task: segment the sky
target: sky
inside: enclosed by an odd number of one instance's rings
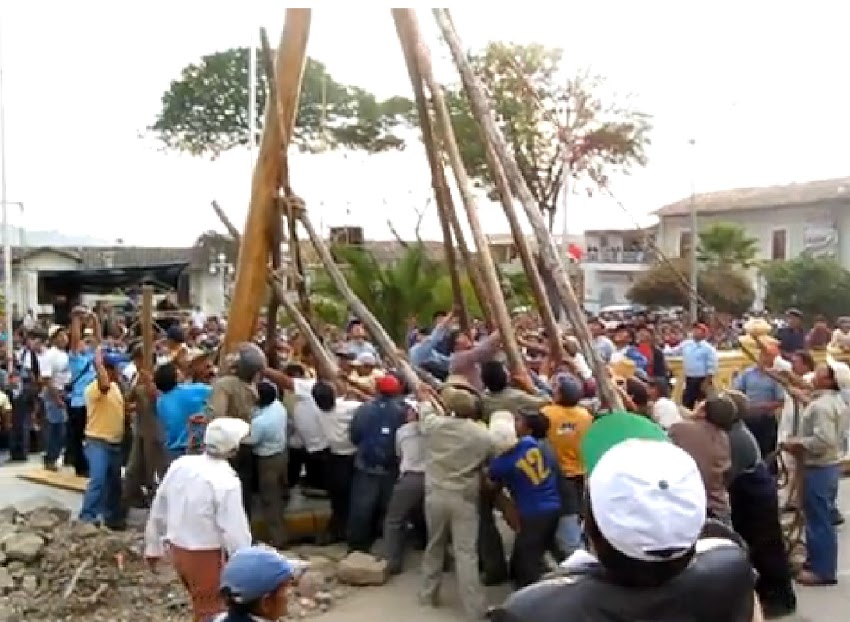
[[[846,146],[850,140],[850,90],[846,83],[846,31],[850,10],[846,3],[819,1],[678,2],[613,0],[569,1],[488,4],[483,12],[473,3],[459,3],[452,13],[465,47],[475,49],[494,39],[564,48],[566,70],[588,68],[607,77],[609,89],[655,117],[648,165],[627,177],[615,177],[611,188],[627,212],[605,197],[569,196],[567,223],[572,233],[595,228],[626,228],[645,221],[648,213],[689,193],[850,175]],[[250,43],[262,25],[275,43],[283,22],[285,4],[267,0],[151,0],[131,3],[102,0],[0,0],[6,133],[5,141],[7,200],[25,203],[25,216],[9,211],[13,224],[147,246],[191,244],[203,230],[222,229],[209,204],[215,198],[239,227],[244,221],[250,189],[251,157],[247,150],[232,151],[215,161],[162,151],[143,131],[155,118],[162,93],[185,65],[208,53]],[[414,144],[404,151],[375,156],[339,153],[294,157],[291,173],[295,190],[306,200],[314,221],[323,226],[361,224],[368,239],[391,239],[387,217],[403,236],[410,237],[430,194],[430,176],[421,146]],[[387,6],[383,2],[325,3],[315,10],[308,54],[324,62],[336,80],[365,87],[380,96],[412,94]],[[420,9],[420,18],[437,62],[438,81],[457,81],[446,50],[437,42],[430,12]],[[498,207],[481,205],[488,234],[508,231]],[[434,206],[427,208],[420,232],[425,239],[440,236]]]

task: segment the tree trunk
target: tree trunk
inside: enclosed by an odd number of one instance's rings
[[[454,247],[445,198],[449,193],[442,164],[435,144],[430,114],[424,92],[415,49],[410,46],[409,38],[404,35],[404,20],[401,9],[392,9],[393,18],[402,47],[409,76],[413,88],[423,141],[431,174],[433,189],[443,236],[444,251],[451,280],[454,303],[463,330],[468,330],[471,326],[468,311],[464,297],[457,262],[457,255]],[[483,301],[479,301],[482,308],[487,304]]]
[[[328,247],[324,241],[315,230],[305,210],[301,208],[298,215],[327,272],[328,276],[355,315],[361,320],[384,354],[400,370],[411,387],[418,387],[420,379],[413,369],[400,353],[390,337],[371,312],[360,300],[348,284],[342,272],[334,260]],[[293,203],[299,199],[292,199]]]
[[[516,161],[494,119],[493,114],[485,95],[483,87],[471,67],[455,29],[448,11],[444,9],[434,9],[433,13],[444,38],[449,46],[455,63],[458,68],[475,118],[487,137],[486,142],[490,144],[501,161],[513,192],[521,201],[537,238],[541,256],[556,285],[568,312],[576,335],[586,356],[591,363],[603,399],[614,408],[622,408],[622,403],[604,363],[594,348],[586,322],[582,306],[577,299],[563,264],[559,258],[542,213],[523,179]]]
[[[310,27],[311,13],[310,9],[287,9],[285,22],[277,52],[276,72],[277,102],[272,98],[267,101],[262,136],[252,182],[252,195],[240,246],[239,257],[223,352],[231,351],[237,344],[251,339],[267,286],[267,267],[269,261],[273,220],[279,218],[277,202],[279,197],[282,153],[289,145],[294,127],[306,56],[306,46]]]
[[[500,332],[511,372],[522,377],[528,377],[524,361],[517,344],[506,303],[504,298],[490,251],[489,245],[480,223],[476,201],[471,190],[471,185],[456,143],[448,109],[441,89],[434,79],[429,51],[422,40],[416,16],[412,9],[402,9],[397,12],[407,22],[405,31],[409,34],[409,45],[417,51],[419,68],[430,92],[446,150],[465,208],[481,262],[485,282],[493,309],[493,314]]]

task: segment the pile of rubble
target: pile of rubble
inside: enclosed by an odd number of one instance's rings
[[[118,533],[70,520],[70,512],[62,507],[47,505],[22,513],[12,507],[0,508],[0,622],[9,619],[49,620],[54,621],[83,619],[96,620],[111,620],[132,619],[186,620],[187,600],[181,586],[168,570],[155,575],[148,570],[144,562],[141,533],[133,531]]]
[[[157,574],[151,573],[144,561],[141,531],[114,532],[72,520],[68,509],[51,505],[43,505],[23,512],[11,507],[0,509],[0,622],[24,619],[32,621],[56,622],[76,620],[120,622],[133,620],[184,621],[188,618],[188,596],[179,580],[167,565],[163,565]],[[379,585],[387,581],[386,563],[358,552],[348,556],[342,547],[304,547],[294,548],[283,553],[308,560],[309,568],[291,594],[289,617],[296,619],[314,616],[327,611],[351,592],[350,586]]]

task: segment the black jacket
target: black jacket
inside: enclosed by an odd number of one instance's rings
[[[736,544],[723,540],[715,547],[697,553],[689,566],[679,575],[659,587],[642,589],[625,587],[612,583],[598,564],[588,566],[575,574],[549,579],[527,587],[511,595],[503,606],[493,611],[490,620],[501,622],[750,622],[753,614],[755,577],[746,552]]]

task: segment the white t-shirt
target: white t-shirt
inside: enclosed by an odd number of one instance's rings
[[[339,455],[353,455],[357,448],[350,442],[350,428],[354,413],[362,404],[362,402],[337,398],[334,410],[330,412],[320,412],[323,429],[332,453]]]
[[[64,390],[65,386],[72,380],[69,365],[69,358],[67,353],[52,345],[39,357],[40,374],[43,379],[50,379],[51,384],[55,389]]]
[[[295,378],[293,382],[296,401],[293,411],[293,424],[296,432],[303,441],[305,449],[310,453],[321,451],[329,447],[322,421],[324,414],[317,406],[312,396],[312,389],[316,382],[316,379],[305,379]]]

